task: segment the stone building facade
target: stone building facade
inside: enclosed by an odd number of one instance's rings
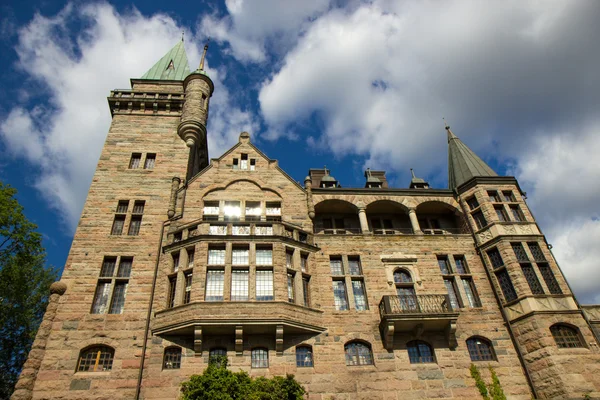
[[[246,370],[253,376],[294,374],[307,390],[309,399],[480,399],[468,368],[474,363],[486,380],[490,381],[489,365],[495,370],[509,399],[562,399],[600,396],[600,352],[592,329],[600,319],[597,305],[582,307],[574,297],[526,203],[524,195],[515,178],[499,176],[448,129],[449,189],[435,189],[414,175],[408,188],[389,188],[383,171],[365,171],[365,188],[342,188],[327,169],[311,169],[302,186],[251,143],[249,133],[241,133],[238,143],[219,158],[208,159],[206,138],[209,102],[215,86],[202,67],[190,73],[183,43],[179,43],[140,79],[131,79],[132,89],[111,91],[108,100],[113,119],[60,282],[54,283],[47,312],[12,399],[177,399],[181,382],[206,368],[212,355],[227,354],[230,368]]]

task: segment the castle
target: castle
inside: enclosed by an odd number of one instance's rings
[[[311,169],[301,185],[251,143],[250,134],[241,132],[238,143],[218,158],[209,159],[207,145],[208,106],[215,87],[203,67],[206,48],[199,69],[191,71],[181,41],[140,78],[131,80],[131,90],[113,90],[108,98],[112,121],[61,279],[52,285],[49,305],[12,399],[177,399],[181,382],[206,368],[212,355],[226,355],[232,370],[246,369],[253,377],[292,374],[308,391],[308,399],[481,399],[468,368],[474,363],[488,383],[492,366],[508,399],[600,398],[600,350],[597,343],[600,306],[581,306],[576,300],[528,206],[516,178],[497,175],[447,127],[449,189],[436,189],[414,175],[408,188],[389,188],[384,171],[366,170],[364,188],[343,188],[328,169]]]

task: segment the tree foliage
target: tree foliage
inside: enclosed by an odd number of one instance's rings
[[[17,190],[0,182],[0,399],[8,399],[12,392],[22,366],[26,359],[46,307],[49,293],[48,289],[57,276],[57,271],[51,268],[45,268],[45,255],[40,234],[36,232],[37,226],[29,221],[23,213],[23,208],[15,197]]]
[[[208,367],[202,375],[192,375],[188,381],[182,383],[182,400],[235,400],[239,399],[250,400],[303,400],[305,392],[304,388],[294,379],[293,374],[285,377],[278,376],[268,379],[264,377],[252,378],[245,371],[233,372],[227,369],[227,356],[218,356],[211,359]]]

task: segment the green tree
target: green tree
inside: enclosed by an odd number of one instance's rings
[[[25,361],[44,313],[48,301],[49,287],[56,279],[58,274],[54,268],[45,268],[45,251],[42,245],[41,235],[35,231],[37,227],[24,216],[22,207],[15,197],[17,190],[0,182],[0,399],[8,399],[12,392],[20,371]]]
[[[285,377],[278,376],[268,379],[264,377],[252,378],[244,371],[234,372],[227,369],[227,357],[219,356],[211,359],[209,365],[202,375],[192,375],[188,381],[182,383],[182,400],[236,400],[240,399],[249,400],[303,400],[303,395],[307,392],[294,378],[292,374]]]

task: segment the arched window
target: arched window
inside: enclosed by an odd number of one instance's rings
[[[218,347],[216,348],[212,348],[209,352],[209,363],[211,363],[215,362],[221,358],[222,357],[227,357],[227,352],[225,348],[222,348]]]
[[[181,366],[181,357],[182,353],[180,347],[169,347],[164,350],[163,365],[163,369],[179,369]]]
[[[418,303],[412,278],[409,272],[403,269],[395,269],[393,276],[397,294],[399,310],[394,310],[399,312],[418,311]]]
[[[252,368],[269,368],[268,351],[266,348],[256,348],[251,350],[251,364]]]
[[[434,353],[432,347],[428,343],[421,341],[413,341],[408,343],[407,342],[407,346],[410,362],[411,363],[435,363],[435,358]]]
[[[107,346],[100,345],[90,347],[81,351],[78,362],[77,371],[80,372],[96,372],[109,371],[111,370],[114,357],[114,349]]]
[[[497,360],[491,343],[489,340],[479,337],[472,337],[466,340],[469,353],[472,361],[490,361]]]
[[[297,367],[313,367],[313,360],[312,347],[304,345],[302,346],[296,346],[296,361]]]
[[[373,365],[373,359],[370,347],[367,344],[359,342],[351,342],[345,345],[345,351],[346,365],[350,366],[363,365]]]
[[[582,340],[578,329],[565,324],[556,324],[552,326],[551,325],[550,330],[554,338],[556,343],[559,348],[570,348],[585,347]]]

